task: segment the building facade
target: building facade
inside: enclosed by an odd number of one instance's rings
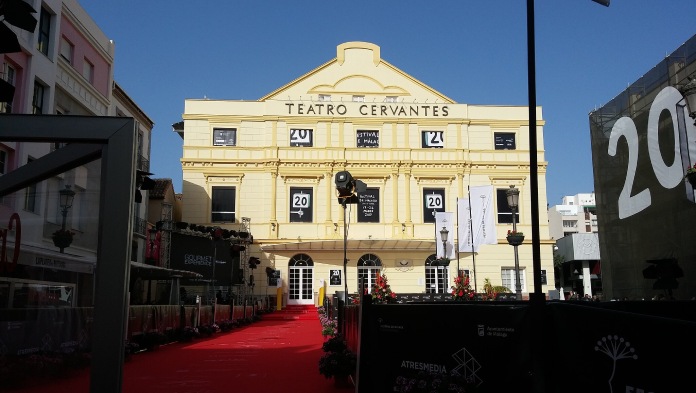
[[[114,43],[104,34],[76,0],[34,0],[28,2],[36,11],[37,25],[33,33],[10,26],[16,34],[21,47],[19,52],[0,54],[1,78],[15,88],[13,98],[0,104],[0,112],[7,114],[59,115],[66,116],[122,116],[135,118],[138,131],[138,170],[149,171],[150,139],[153,122],[114,80]],[[52,303],[48,291],[60,291],[71,294],[59,305],[72,306],[91,306],[93,301],[94,272],[97,261],[98,209],[101,172],[100,161],[88,163],[4,197],[0,204],[0,219],[6,221],[16,212],[22,224],[21,249],[17,268],[0,270],[0,307],[30,307]],[[0,176],[64,147],[63,143],[27,143],[0,141]],[[146,248],[147,202],[134,206],[132,257],[134,261],[144,262]],[[72,233],[70,246],[59,250],[52,240],[53,234],[63,228]],[[60,202],[60,191],[68,187],[74,194],[71,205],[67,207],[65,217]],[[13,231],[8,231],[10,245],[17,240]]]
[[[382,59],[379,46],[362,41],[339,44],[335,58],[256,101],[186,99],[183,123],[174,126],[183,139],[183,221],[232,229],[246,222],[254,238],[247,255],[260,259],[262,273],[267,266],[280,274],[285,300],[289,303],[314,304],[322,287],[328,294],[344,290],[357,294],[361,282],[370,288],[379,273],[387,275],[393,291],[401,293],[448,293],[458,269],[472,278],[472,288],[482,291],[484,280],[513,289],[515,281],[513,249],[505,240],[514,216],[506,200],[506,191],[512,185],[520,189],[520,205],[515,215],[518,231],[531,233],[529,170],[528,107],[459,104]],[[457,202],[468,197],[471,186],[492,186],[496,244],[482,245],[478,251],[457,251],[457,230],[450,230],[446,246],[452,262],[446,267],[434,265],[441,240],[434,213],[449,212],[458,220]],[[365,186],[352,203],[342,204],[337,197],[336,175],[344,170]],[[519,247],[521,284],[525,298],[533,287],[531,238]],[[543,148],[543,120],[537,124],[540,197],[539,206],[546,206],[545,187],[546,165]],[[542,263],[544,291],[554,288],[552,257],[551,239],[543,238]],[[546,210],[540,208],[541,233],[548,233]],[[255,285],[254,294],[275,293],[275,287]],[[245,280],[255,272],[242,260]],[[456,228],[467,223],[458,222],[449,228]]]

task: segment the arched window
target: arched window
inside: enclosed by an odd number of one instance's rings
[[[432,254],[425,260],[425,273],[426,293],[445,293],[449,292],[450,288],[448,284],[449,283],[448,274],[448,266],[433,266],[433,263],[438,259],[436,255]]]
[[[359,258],[357,266],[358,270],[358,293],[364,292],[366,289],[369,293],[376,282],[377,277],[381,270],[382,263],[380,258],[373,254],[365,254]]]
[[[288,264],[288,304],[313,304],[313,270],[314,262],[307,254],[297,254],[291,258]]]

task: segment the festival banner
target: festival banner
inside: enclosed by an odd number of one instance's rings
[[[497,237],[495,227],[495,220],[493,204],[493,186],[473,186],[469,188],[469,196],[465,199],[459,199],[457,209],[459,228],[459,252],[478,252],[481,244],[497,244]]]

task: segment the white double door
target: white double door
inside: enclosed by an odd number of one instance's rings
[[[289,282],[288,305],[314,305],[313,290],[313,267],[289,267]]]

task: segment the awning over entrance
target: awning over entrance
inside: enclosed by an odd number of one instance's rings
[[[167,280],[175,277],[188,278],[199,278],[203,277],[201,274],[189,271],[181,270],[171,269],[135,262],[131,262],[131,266],[132,274],[136,275],[142,279],[149,280]]]
[[[346,248],[352,251],[368,251],[372,250],[391,251],[430,251],[435,252],[435,240],[379,240],[365,239],[361,240],[355,239],[353,240],[348,240]],[[307,241],[272,244],[261,245],[261,249],[266,252],[287,251],[316,251],[320,250],[329,251],[336,251],[344,249],[344,240],[318,240],[316,241]]]

